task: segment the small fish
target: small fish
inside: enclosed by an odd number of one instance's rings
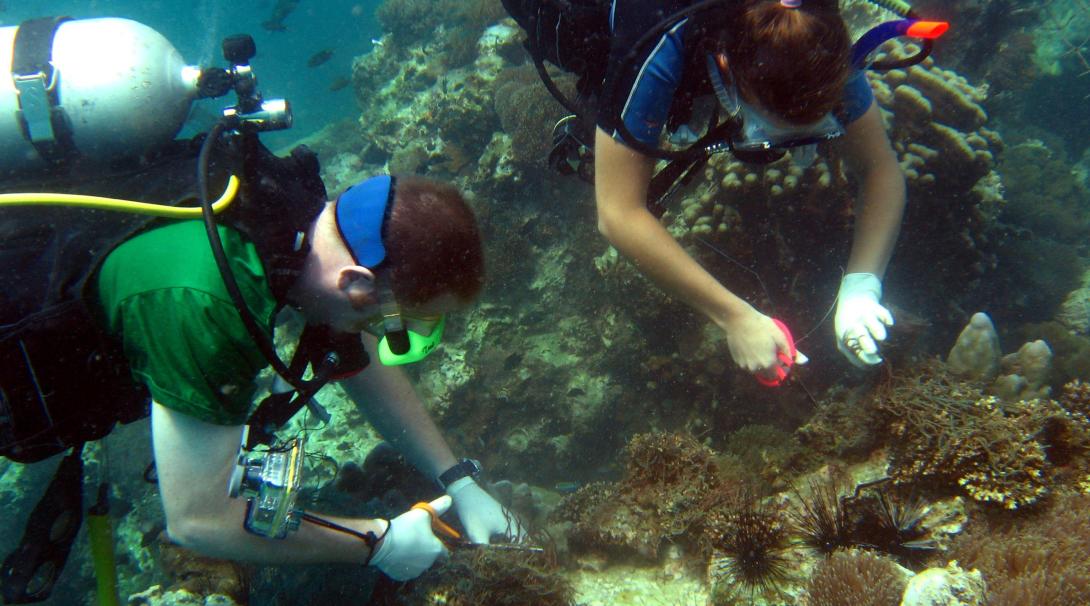
[[[347,77],[342,76],[333,80],[330,84],[328,88],[329,92],[336,92],[341,90],[348,86],[351,82],[351,79]]]
[[[317,52],[310,57],[307,62],[308,67],[314,68],[327,62],[334,54],[334,49],[330,49],[326,48]]]
[[[568,481],[564,482],[559,482],[554,485],[554,489],[558,492],[565,494],[575,493],[581,486],[580,482]]]
[[[299,4],[299,0],[278,0],[268,20],[262,23],[262,27],[270,31],[279,32],[287,31],[284,21],[296,8]]]

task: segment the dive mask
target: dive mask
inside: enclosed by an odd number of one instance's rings
[[[712,87],[723,109],[739,126],[724,145],[743,162],[766,163],[778,160],[788,149],[811,146],[842,136],[845,132],[831,112],[811,124],[795,125],[773,121],[763,112],[743,100],[735,84],[728,74],[726,82],[713,55],[707,55],[707,68]]]
[[[384,365],[393,366],[414,363],[423,359],[438,347],[445,327],[445,315],[419,316],[402,313],[396,302],[382,305],[382,313],[369,320],[364,330],[379,339],[378,346],[379,361]]]

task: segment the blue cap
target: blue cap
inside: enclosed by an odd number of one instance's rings
[[[388,175],[382,175],[365,180],[343,192],[338,198],[336,204],[336,221],[342,239],[347,246],[354,259],[359,265],[370,268],[378,266],[385,258],[386,253],[382,238],[382,229],[386,212],[392,197],[394,179]]]

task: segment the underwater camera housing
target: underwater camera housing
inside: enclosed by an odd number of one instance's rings
[[[256,453],[246,450],[246,437],[245,432],[237,463],[229,483],[228,493],[231,498],[246,498],[247,506],[244,528],[251,533],[264,537],[283,539],[289,532],[299,529],[301,511],[296,508],[296,503],[302,481],[303,461],[303,440],[299,438],[292,439],[282,447],[264,452]]]

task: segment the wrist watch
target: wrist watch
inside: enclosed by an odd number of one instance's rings
[[[476,478],[480,473],[482,469],[478,460],[468,459],[462,459],[456,464],[439,475],[437,481],[441,488],[445,489],[456,481],[466,477],[471,477]]]

